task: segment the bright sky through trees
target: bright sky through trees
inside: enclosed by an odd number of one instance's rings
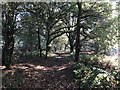
[[[113,12],[112,11],[113,15],[112,13],[113,17],[114,17],[118,15],[118,12],[114,9],[116,9],[116,2],[112,1],[113,2],[110,2],[112,6]]]

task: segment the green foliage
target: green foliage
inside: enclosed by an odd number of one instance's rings
[[[119,75],[118,71],[114,70],[113,70],[110,72],[108,72],[104,70],[97,68],[94,67],[89,65],[90,66],[85,66],[85,65],[81,63],[77,63],[74,68],[74,71],[73,71],[75,78],[78,82],[79,87],[82,88],[110,88],[108,89],[114,88],[118,88],[119,86]]]
[[[82,61],[87,60],[98,60],[98,55],[94,55],[82,54],[84,55],[80,55],[81,60],[84,60]]]
[[[74,46],[75,40],[75,32],[74,32],[76,25],[77,13],[78,9],[75,4],[77,3],[69,3],[64,2],[64,3],[53,2],[48,3],[44,2],[30,2],[32,3],[27,2],[20,4],[20,5],[17,12],[18,14],[17,18],[19,19],[16,23],[15,21],[17,28],[16,26],[17,31],[15,34],[15,43],[18,43],[18,46],[25,46],[32,49],[34,48],[34,46],[38,47],[38,41],[37,34],[36,30],[39,28],[40,29],[41,45],[41,49],[45,49],[47,45],[48,43],[48,45],[52,44],[52,48],[54,51],[54,46],[57,47],[57,50],[64,47],[64,44],[69,44],[65,34],[70,31],[71,35],[70,36],[72,45]],[[112,5],[111,5],[108,3],[89,3],[83,2],[82,5],[82,11],[81,9],[82,14],[81,17],[82,17],[81,21],[82,21],[84,29],[82,30],[81,31],[81,39],[88,41],[91,39],[95,42],[99,43],[98,44],[98,51],[105,51],[111,44],[111,46],[115,44],[116,42],[116,20],[113,19],[111,15],[112,11]],[[62,38],[60,37],[61,35],[62,37]]]

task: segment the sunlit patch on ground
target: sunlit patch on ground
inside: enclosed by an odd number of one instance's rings
[[[58,56],[55,58],[63,58],[59,56]]]
[[[34,67],[34,69],[39,70],[44,70],[45,71],[50,70],[50,68],[38,65],[39,66]]]
[[[67,68],[63,66],[64,67],[62,67],[58,69],[59,71]]]
[[[23,66],[21,67],[17,67],[23,69],[27,69],[28,67]]]
[[[33,65],[28,63],[22,64],[18,64],[11,67],[14,69],[18,68],[26,71],[33,70],[37,70],[50,71],[51,70],[52,71],[56,70],[57,71],[63,70],[67,68],[71,65],[75,63],[74,62],[70,62],[59,66],[55,65],[51,66],[51,67],[39,65]]]
[[[5,69],[5,66],[0,66],[0,69]]]
[[[57,90],[56,88],[64,89],[65,88],[75,88],[77,87],[76,82],[72,77],[72,72],[71,67],[74,63],[72,59],[71,60],[67,58],[63,57],[65,58],[61,57],[63,58],[54,58],[42,59],[41,61],[41,59],[25,62],[27,63],[19,63],[12,66],[11,65],[12,70],[3,70],[3,82],[4,80],[3,86],[4,88],[8,87],[12,87],[29,88],[40,88]],[[8,79],[9,81],[9,82],[7,81]],[[12,82],[11,84],[9,83]],[[5,78],[6,77],[8,78]]]

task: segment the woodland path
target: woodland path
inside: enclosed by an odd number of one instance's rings
[[[47,58],[41,58],[37,57],[33,59],[28,59],[24,58],[20,60],[22,61],[18,63],[13,65],[12,68],[12,70],[3,70],[3,88],[8,88],[6,87],[13,88],[27,88],[31,89],[33,88],[37,88],[45,90],[76,90],[77,86],[76,82],[73,78],[73,74],[72,72],[73,68],[71,67],[75,64],[74,63],[71,57],[66,56],[66,54],[61,54],[55,57],[50,57],[46,59]]]

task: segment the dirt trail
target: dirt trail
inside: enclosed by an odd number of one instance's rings
[[[9,87],[13,88],[39,88],[45,90],[65,90],[67,89],[72,90],[77,88],[76,82],[74,81],[72,73],[72,67],[74,63],[72,59],[64,56],[61,56],[57,57],[52,57],[47,59],[43,58],[39,58],[29,59],[30,60],[23,59],[24,62],[19,63],[12,66],[12,70],[3,70],[3,87],[5,88]]]

